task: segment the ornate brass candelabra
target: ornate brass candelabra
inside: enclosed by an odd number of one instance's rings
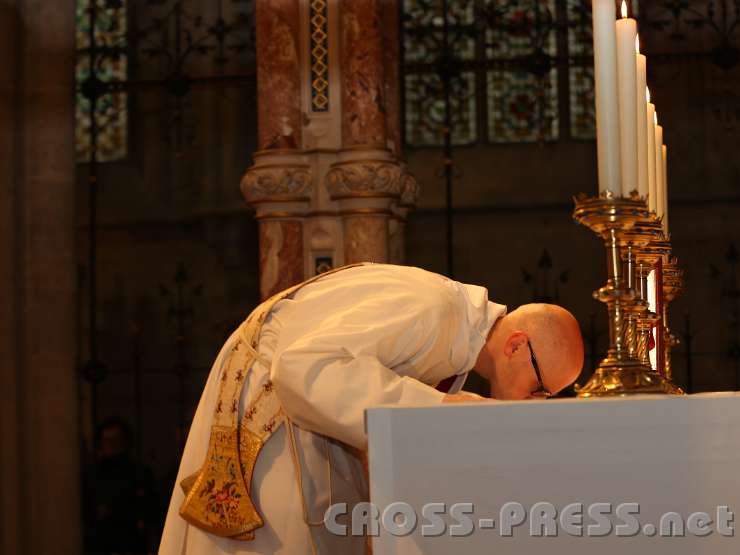
[[[610,344],[607,354],[586,384],[576,390],[579,397],[606,396],[658,393],[682,393],[679,389],[650,367],[647,347],[651,329],[658,316],[649,312],[647,304],[647,275],[655,262],[667,252],[659,221],[649,213],[645,201],[634,195],[629,198],[617,197],[607,192],[597,197],[577,196],[573,218],[602,237],[607,251],[608,278],[606,285],[594,292],[594,298],[606,304],[609,315]]]
[[[673,348],[679,344],[679,340],[671,331],[668,325],[668,311],[670,303],[682,293],[683,289],[683,271],[678,266],[678,260],[674,257],[670,257],[663,268],[663,311],[664,333],[664,374],[667,380],[672,380],[672,373],[671,352]]]
[[[642,221],[638,220],[633,227],[620,235],[620,245],[622,249],[625,266],[626,282],[627,288],[634,290],[634,301],[626,306],[625,315],[627,321],[625,338],[629,357],[638,359],[644,367],[650,366],[647,346],[651,327],[656,319],[655,315],[649,311],[647,289],[647,276],[650,270],[641,256],[641,251],[650,243],[650,237],[645,235],[638,227]]]
[[[657,267],[659,262],[670,253],[670,244],[665,240],[661,223],[652,212],[646,219],[637,223],[630,232],[634,235],[638,235],[645,240],[636,250],[636,257],[638,269],[640,295],[647,305],[648,295],[648,274]],[[650,367],[649,344],[653,330],[660,319],[660,315],[645,309],[638,319],[639,338],[638,349],[638,356],[645,366]]]

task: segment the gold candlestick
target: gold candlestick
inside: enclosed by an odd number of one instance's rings
[[[622,248],[626,279],[628,288],[634,290],[635,294],[633,301],[627,304],[625,310],[626,324],[625,337],[628,353],[628,357],[637,359],[646,369],[650,369],[649,358],[646,359],[646,354],[644,330],[639,324],[648,312],[647,281],[647,274],[643,261],[639,259],[637,255],[641,247],[646,247],[650,239],[639,232],[637,226],[641,223],[639,219],[631,229],[623,232],[620,236],[620,244]]]
[[[645,365],[637,356],[636,337],[630,338],[629,315],[643,310],[642,306],[635,309],[636,290],[629,278],[630,265],[626,276],[622,264],[622,245],[630,245],[627,258],[629,262],[632,250],[646,243],[644,238],[635,235],[630,242],[626,233],[632,231],[637,222],[646,222],[650,220],[645,201],[635,196],[629,198],[615,197],[608,191],[597,197],[579,196],[575,198],[574,219],[602,237],[607,251],[608,277],[606,285],[594,292],[594,298],[606,304],[609,314],[610,345],[606,356],[587,383],[576,390],[579,397],[606,396],[619,396],[652,393],[675,393],[675,388],[661,376]],[[634,348],[628,347],[631,341]]]
[[[641,295],[646,304],[646,309],[638,318],[639,339],[638,356],[644,365],[652,369],[649,356],[649,343],[653,329],[660,319],[659,315],[647,309],[648,293],[648,283],[647,279],[650,272],[656,268],[658,262],[670,252],[670,246],[664,239],[662,224],[652,212],[647,219],[637,222],[631,231],[632,235],[638,235],[647,241],[640,244],[636,251],[636,257],[640,279],[639,284]]]
[[[676,258],[671,255],[663,268],[663,297],[664,301],[663,308],[664,336],[664,374],[667,380],[672,381],[672,374],[671,353],[673,348],[679,344],[678,338],[671,332],[668,317],[670,303],[682,293],[683,287],[683,272],[678,266],[678,262]]]
[[[641,276],[640,283],[641,296],[647,301],[647,275],[656,268],[660,260],[670,260],[671,247],[670,242],[666,240],[661,220],[652,212],[647,220],[637,222],[630,231],[630,235],[640,235],[644,239],[648,239],[647,243],[641,243],[636,250],[638,272]],[[638,350],[638,357],[645,365],[650,366],[648,346],[652,331],[663,316],[663,330],[667,329],[667,304],[677,295],[676,282],[676,272],[680,272],[677,267],[663,264],[662,283],[656,283],[656,287],[662,288],[663,296],[662,315],[647,310],[639,316],[637,326],[639,331]],[[672,383],[669,356],[671,347],[678,343],[676,339],[670,332],[664,333],[663,349],[666,356],[663,356],[664,366],[662,375],[666,382],[670,393],[683,395],[683,391]]]

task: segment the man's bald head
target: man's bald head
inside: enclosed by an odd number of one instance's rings
[[[476,368],[489,366],[480,372],[491,381],[491,395],[500,399],[527,399],[537,388],[537,381],[527,345],[528,341],[537,359],[545,389],[555,393],[573,383],[580,373],[583,362],[583,344],[578,323],[570,312],[556,305],[537,303],[523,305],[501,318],[495,325],[482,352]]]

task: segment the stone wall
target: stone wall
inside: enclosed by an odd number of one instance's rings
[[[0,266],[0,436],[0,552],[11,554],[60,554],[81,552],[78,402],[77,394],[75,309],[74,170],[73,119],[74,18],[72,10],[59,11],[55,4],[38,1],[0,1],[0,134]]]

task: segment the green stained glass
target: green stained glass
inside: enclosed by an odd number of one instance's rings
[[[450,94],[453,143],[464,144],[479,140],[477,122],[487,122],[487,141],[495,143],[528,142],[557,140],[561,134],[578,139],[592,139],[595,134],[591,0],[403,0],[403,25],[405,113],[406,142],[411,145],[442,144],[444,121],[444,94],[442,90],[442,78],[452,67],[453,85]],[[444,5],[447,5],[447,59],[444,58]],[[569,117],[560,114],[560,107],[569,105]],[[632,0],[633,13],[637,13],[637,1]],[[476,85],[479,93],[486,98],[476,98]]]
[[[93,150],[93,116],[95,124],[96,160],[102,162],[123,159],[127,154],[128,115],[127,108],[127,94],[110,86],[127,81],[128,61],[125,49],[126,21],[126,4],[124,0],[95,0],[95,22],[93,43],[90,39],[92,15],[92,4],[90,0],[77,0],[77,56],[76,79],[77,84],[76,105],[76,141],[78,162],[90,162]],[[102,88],[97,98],[93,115],[90,98],[84,94],[93,88]]]
[[[570,57],[588,56],[589,57],[593,55],[592,49],[593,43],[592,35],[591,0],[568,0],[567,4],[568,28],[568,46]]]
[[[541,78],[527,71],[493,71],[488,73],[488,95],[489,139],[495,143],[533,142],[555,140],[558,135],[557,90],[557,71],[553,69]]]
[[[496,23],[486,31],[486,56],[497,69],[487,72],[487,92],[489,140],[495,143],[530,142],[556,139],[558,135],[557,71],[554,66],[557,54],[556,17],[554,0],[541,1],[531,0],[516,1],[490,0],[485,4],[489,20]]]
[[[97,0],[95,4],[96,9],[95,16],[95,43],[97,47],[110,47],[121,45],[125,40],[126,33],[125,0]],[[90,47],[91,10],[91,0],[77,0],[76,11],[76,37],[78,49],[86,49]]]
[[[404,43],[404,63],[409,63],[433,64],[439,59],[444,49],[443,12],[443,0],[405,0],[403,21]],[[470,0],[448,2],[448,29],[447,38],[449,51],[459,60],[472,60],[475,55],[474,2]]]
[[[404,83],[406,143],[419,146],[440,145],[444,143],[445,97],[444,84],[439,72],[447,58],[457,70],[461,64],[475,59],[475,2],[471,0],[447,1],[447,35],[444,30],[443,0],[404,0],[403,39],[405,75]],[[452,122],[451,141],[455,144],[468,144],[476,140],[476,117],[475,72],[464,71],[453,75],[450,80],[450,115]]]
[[[571,61],[569,68],[570,133],[573,138],[580,139],[593,139],[595,135],[595,118],[592,27],[591,10],[591,0],[568,0],[567,5],[568,25],[568,49]]]
[[[578,139],[593,139],[595,135],[595,112],[594,79],[593,67],[571,67],[569,71],[570,97],[570,128],[572,137]]]
[[[443,27],[444,21],[444,2],[440,0],[403,0],[404,27]],[[471,25],[474,21],[474,8],[475,2],[471,0],[447,0],[447,9],[448,25],[454,27],[460,25]]]
[[[405,127],[407,143],[420,146],[439,145],[444,143],[445,111],[444,90],[442,81],[438,75],[429,73],[406,75],[405,80],[405,108],[406,116]],[[452,134],[451,139],[453,144],[468,144],[476,140],[476,131],[475,74],[468,72],[464,72],[450,81],[450,102],[452,126]]]
[[[485,4],[488,17],[495,24],[486,29],[486,54],[489,59],[511,59],[517,57],[526,57],[536,50],[541,51],[552,57],[556,55],[556,39],[555,28],[556,20],[554,0],[487,0]]]

